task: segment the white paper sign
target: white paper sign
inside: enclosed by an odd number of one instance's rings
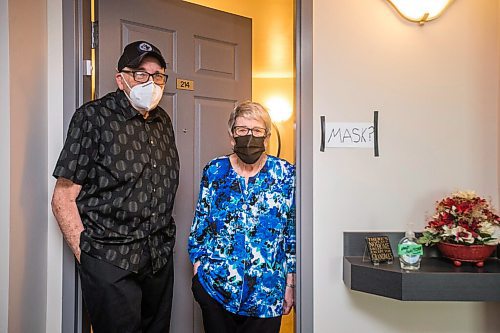
[[[374,131],[374,124],[365,122],[361,123],[345,122],[333,122],[331,123],[325,123],[325,146],[330,148],[335,147],[365,148],[374,148],[374,142],[375,138]]]

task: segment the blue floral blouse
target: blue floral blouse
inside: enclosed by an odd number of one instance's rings
[[[191,262],[201,261],[197,277],[209,295],[223,305],[229,312],[246,316],[268,318],[282,315],[287,273],[295,273],[295,205],[294,194],[295,167],[289,163],[273,156],[268,156],[265,165],[257,175],[250,177],[247,185],[244,177],[238,175],[232,167],[228,155],[214,159],[204,167],[199,196],[188,244],[188,249]]]

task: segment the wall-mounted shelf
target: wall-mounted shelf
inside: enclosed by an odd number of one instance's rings
[[[405,272],[400,269],[398,256],[394,253],[395,261],[391,264],[381,264],[375,267],[367,257],[364,261],[363,256],[365,248],[365,237],[385,235],[389,237],[393,253],[397,247],[397,243],[405,234],[398,232],[379,233],[359,232],[344,232],[343,280],[347,287],[353,290],[395,299],[407,301],[500,301],[500,260],[495,256],[485,261],[484,267],[479,268],[471,264],[464,263],[462,267],[455,267],[449,260],[439,257],[438,251],[433,248],[425,248],[420,270],[415,272]]]

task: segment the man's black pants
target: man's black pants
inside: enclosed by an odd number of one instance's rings
[[[281,317],[263,318],[251,317],[234,314],[224,309],[223,306],[210,296],[205,290],[199,281],[196,274],[192,280],[192,290],[194,298],[199,304],[201,308],[205,333],[279,333],[281,324]]]
[[[79,268],[83,298],[89,314],[94,333],[138,333],[169,332],[172,303],[174,271],[172,254],[165,266],[155,274],[152,273],[151,261],[148,253],[141,260],[141,267],[138,273],[130,272],[119,268],[106,262],[92,257],[82,252]]]

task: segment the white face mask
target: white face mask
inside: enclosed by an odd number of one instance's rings
[[[125,91],[125,93],[131,104],[135,109],[141,112],[146,112],[151,110],[155,108],[158,104],[162,97],[163,93],[163,87],[160,86],[151,81],[141,84],[139,84],[131,88],[128,83],[123,76],[123,74],[121,74],[124,81],[127,86],[130,90],[130,97]]]

